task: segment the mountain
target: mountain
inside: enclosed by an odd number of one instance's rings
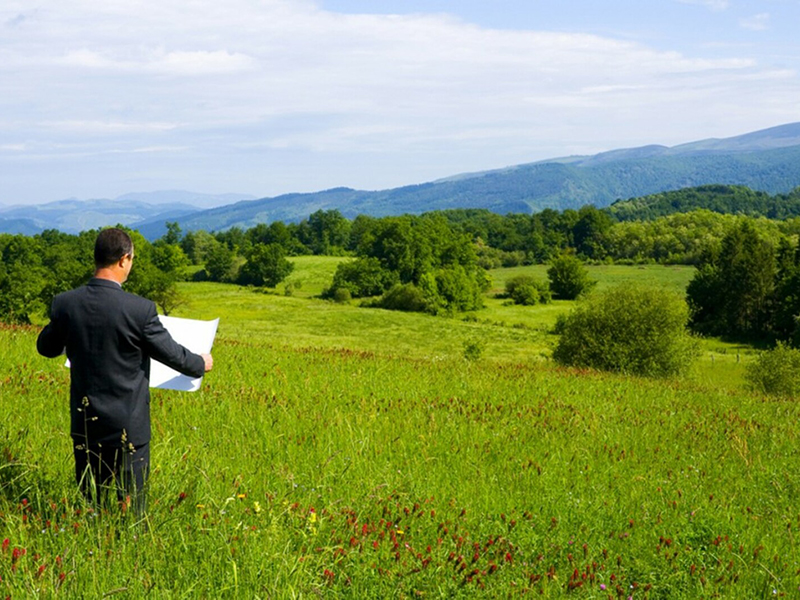
[[[457,208],[485,208],[498,213],[529,213],[548,208],[560,209],[575,208],[588,204],[603,208],[618,200],[711,184],[739,185],[772,194],[785,193],[800,185],[800,123],[793,123],[725,139],[708,139],[672,147],[654,145],[604,152],[596,155],[563,157],[495,170],[457,175],[428,183],[380,191],[361,191],[348,188],[337,188],[309,194],[293,194],[242,202],[177,218],[183,229],[217,231],[233,227],[249,228],[260,222],[298,221],[318,210],[336,209],[350,219],[360,214],[382,216]],[[163,224],[151,222],[139,230],[148,237],[157,237],[164,232]]]
[[[364,191],[341,187],[319,192],[258,199],[233,194],[217,196],[176,191],[130,194],[111,200],[76,201],[72,200],[36,206],[0,208],[0,231],[27,232],[53,227],[69,233],[119,222],[137,229],[151,240],[166,232],[165,221],[177,221],[184,230],[221,231],[235,226],[247,228],[263,222],[301,220],[316,211],[335,209],[350,219],[362,213],[376,217],[457,208],[483,208],[499,213],[529,213],[548,208],[561,210],[591,204],[603,208],[617,201],[712,184],[736,185],[771,194],[786,193],[800,185],[800,123],[792,123],[729,138],[702,140],[672,147],[653,145],[609,151],[589,156],[569,156],[475,173],[465,173],[427,183],[377,191]]]
[[[220,194],[208,194],[177,190],[165,190],[161,191],[125,194],[116,198],[117,201],[134,201],[152,204],[186,204],[206,209],[231,204],[238,201],[256,199],[253,195],[232,193]]]
[[[0,233],[17,233],[32,235],[47,229],[57,229],[69,234],[110,225],[121,224],[135,228],[152,221],[164,228],[164,223],[221,204],[229,204],[250,196],[239,194],[212,195],[181,191],[159,191],[147,193],[131,193],[112,199],[102,199],[86,200],[70,199],[37,205],[0,207]]]

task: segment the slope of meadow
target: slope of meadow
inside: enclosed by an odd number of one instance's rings
[[[141,529],[115,510],[96,514],[83,505],[74,490],[67,424],[68,373],[59,360],[47,361],[34,353],[36,328],[0,328],[0,540],[0,594],[4,597],[236,597],[452,597],[537,595],[601,598],[797,597],[800,582],[800,554],[794,540],[800,525],[797,405],[749,395],[728,377],[724,386],[705,376],[712,364],[707,356],[691,381],[653,381],[554,368],[543,356],[552,340],[545,322],[567,303],[522,313],[497,301],[467,321],[338,306],[309,298],[324,283],[325,261],[302,259],[294,276],[306,279],[292,298],[209,284],[186,284],[192,302],[182,316],[223,318],[214,352],[216,367],[197,394],[154,390],[150,527]],[[681,285],[676,274],[651,269],[616,272],[615,277],[653,276],[664,285]],[[471,363],[462,358],[464,343],[484,339],[484,358]],[[709,341],[718,358],[730,347]],[[742,365],[730,359],[729,372],[738,372]]]

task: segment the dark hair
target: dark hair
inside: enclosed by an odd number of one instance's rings
[[[117,262],[126,255],[132,254],[133,250],[133,244],[130,235],[123,230],[116,228],[109,228],[101,231],[96,240],[94,252],[95,263],[96,267],[107,267]]]

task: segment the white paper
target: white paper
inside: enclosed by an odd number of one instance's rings
[[[214,342],[219,320],[204,321],[159,315],[159,319],[175,341],[196,354],[210,353]],[[200,388],[202,377],[192,378],[182,374],[153,359],[151,360],[150,387],[155,388],[194,392]]]
[[[214,342],[219,320],[203,321],[158,315],[159,319],[175,341],[196,354],[210,353]],[[151,359],[150,387],[154,388],[193,392],[198,390],[202,382],[202,377],[194,378],[184,375],[153,359]],[[69,368],[70,364],[68,359],[65,366]]]

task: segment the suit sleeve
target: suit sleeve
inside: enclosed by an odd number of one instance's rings
[[[65,353],[66,335],[65,329],[62,325],[62,318],[57,305],[57,299],[54,299],[51,311],[51,320],[40,333],[37,339],[37,350],[39,354],[48,358],[53,358]]]
[[[144,340],[146,349],[150,357],[185,375],[193,377],[202,377],[205,372],[205,362],[201,356],[193,353],[175,341],[159,320],[154,305],[151,305],[151,309],[144,327]]]

